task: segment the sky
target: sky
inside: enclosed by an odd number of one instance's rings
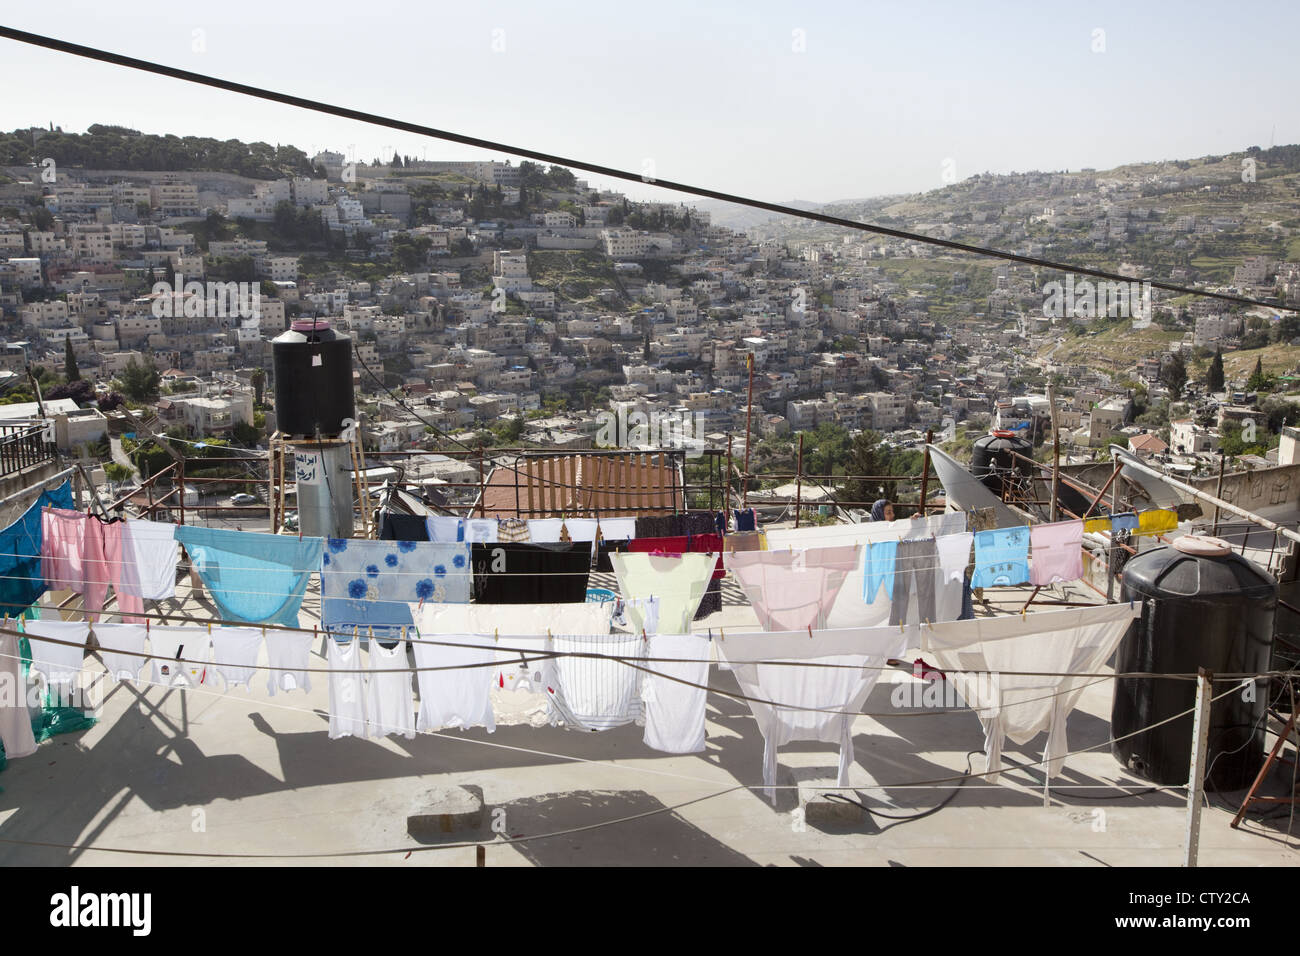
[[[437,2],[189,3],[75,0],[57,5],[9,5],[0,16],[5,26],[464,134],[771,201],[823,201],[925,191],[981,172],[1106,168],[1130,162],[1185,158],[1300,142],[1292,45],[1300,27],[1300,4],[1289,2],[1014,2],[679,2]],[[397,153],[432,159],[508,158],[80,59],[0,38],[7,89],[0,101],[0,129],[55,125],[78,133],[93,123],[124,125],[141,131],[294,144],[311,154],[326,147],[363,162]],[[638,199],[671,200],[664,190],[638,183],[617,187]]]

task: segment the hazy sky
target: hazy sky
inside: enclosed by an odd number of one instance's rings
[[[270,3],[78,2],[6,6],[4,25],[218,76],[477,136],[637,171],[650,159],[658,176],[771,200],[827,200],[926,190],[942,186],[946,160],[958,179],[977,173],[1111,166],[1133,161],[1188,157],[1300,141],[1294,58],[1300,6],[1292,2],[947,3],[591,2]],[[0,128],[55,124],[74,132],[100,121],[153,132],[291,143],[310,152],[331,147],[364,161],[398,152],[428,158],[489,158],[468,149],[327,117],[0,40],[6,90],[0,100]],[[668,198],[661,190],[638,185],[625,190],[642,198]]]

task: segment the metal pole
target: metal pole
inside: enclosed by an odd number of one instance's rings
[[[800,432],[798,438],[798,447],[796,473],[795,527],[796,529],[800,527],[801,501],[801,487],[803,456],[804,433]]]
[[[1057,409],[1055,399],[1054,388],[1050,383],[1047,388],[1047,396],[1050,412],[1053,443],[1053,464],[1050,515],[1050,520],[1055,523],[1058,519],[1058,508],[1060,477],[1060,446]]]
[[[733,440],[732,435],[728,431],[727,442],[727,447],[724,501],[724,510],[731,511],[731,490],[730,483],[734,465],[733,466],[732,446]]]
[[[1215,497],[1222,498],[1223,481],[1225,470],[1226,457],[1221,452],[1220,459],[1220,466],[1218,474]],[[1213,534],[1217,536],[1220,516],[1220,508],[1216,505],[1214,513],[1214,519]]]
[[[1110,540],[1110,546],[1108,550],[1106,574],[1107,578],[1107,590],[1106,595],[1108,602],[1114,602],[1115,576],[1114,572],[1115,566],[1115,557],[1118,552],[1115,542],[1115,533],[1112,529]],[[1119,481],[1112,480],[1111,489],[1111,511],[1112,515],[1118,511]],[[1120,469],[1116,468],[1116,476]]]
[[[479,503],[479,509],[480,517],[485,517],[485,500],[484,465],[483,448],[480,444],[478,451],[479,489],[480,494]]]
[[[927,429],[926,438],[926,447],[923,456],[923,467],[921,479],[920,498],[920,515],[925,516],[927,512],[927,501],[930,466],[930,454],[929,447],[933,440],[933,433],[932,429]]]
[[[1197,701],[1194,716],[1192,758],[1188,786],[1188,815],[1183,867],[1197,867],[1205,768],[1209,731],[1213,673],[1203,668],[1198,668]]]
[[[743,502],[742,507],[747,507],[747,501],[751,444],[752,397],[754,368],[753,356],[751,352],[747,357],[748,373],[748,383],[745,444],[743,487]]]

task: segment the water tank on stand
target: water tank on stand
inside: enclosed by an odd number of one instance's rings
[[[1269,670],[1279,586],[1269,573],[1233,551],[1222,539],[1183,535],[1170,546],[1153,549],[1131,558],[1123,571],[1121,599],[1142,602],[1142,613],[1117,649],[1115,671],[1194,675],[1201,667],[1216,673],[1257,673]],[[1171,678],[1116,678],[1112,710],[1112,738],[1112,753],[1129,770],[1160,785],[1180,785],[1188,782],[1192,747],[1193,714],[1189,713],[1133,736],[1125,736],[1195,707],[1197,681]],[[1208,745],[1206,788],[1213,791],[1247,789],[1263,764],[1268,681],[1257,681],[1212,703]],[[1214,691],[1216,697],[1228,688],[1216,681]]]
[[[352,338],[331,328],[328,318],[295,319],[288,330],[272,340],[275,398],[277,426],[291,449],[296,484],[299,532],[305,535],[327,537],[350,537],[353,531],[354,500],[351,464],[352,444],[339,438],[356,417],[352,375]]]
[[[272,340],[275,405],[277,427],[286,437],[327,438],[338,436],[345,428],[344,420],[355,418],[355,407],[352,370],[352,338],[332,329],[327,318],[294,319],[289,329]]]
[[[1031,442],[1011,431],[996,430],[978,439],[974,444],[972,454],[971,474],[997,495],[1005,500],[1004,484],[1019,475],[1027,477],[1032,474],[1032,464],[1014,457],[1015,453],[1032,459],[1033,446]]]

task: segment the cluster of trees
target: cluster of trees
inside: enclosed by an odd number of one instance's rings
[[[0,166],[29,164],[50,157],[59,164],[105,169],[173,171],[206,170],[227,171],[252,178],[273,179],[286,175],[324,175],[323,171],[313,165],[303,151],[288,145],[274,146],[263,142],[245,143],[236,139],[222,141],[205,137],[144,134],[126,127],[96,124],[90,126],[85,134],[66,133],[59,127],[49,130],[30,128],[0,134]]]
[[[297,248],[345,248],[346,240],[342,233],[334,236],[325,221],[316,210],[306,207],[301,208],[288,201],[280,201],[275,208],[271,225],[276,238],[287,244]],[[251,234],[251,230],[245,228],[245,223],[252,224],[250,220],[240,219],[240,224],[245,234]]]
[[[392,257],[395,263],[401,270],[409,272],[426,269],[428,264],[428,254],[433,241],[427,236],[420,236],[396,235],[392,241]]]
[[[151,357],[146,356],[142,362],[131,359],[121,374],[113,383],[113,388],[128,400],[141,404],[145,404],[156,401],[160,395],[161,375]]]
[[[629,228],[646,231],[683,230],[691,228],[692,224],[692,217],[688,207],[683,214],[669,213],[656,209],[648,212],[640,209],[633,209],[624,213],[622,220]]]
[[[813,429],[803,432],[803,474],[820,476],[874,476],[875,480],[858,477],[834,482],[841,487],[836,496],[839,500],[869,503],[880,498],[895,499],[900,478],[920,475],[924,453],[919,450],[894,448],[884,443],[881,434],[867,429],[853,436],[842,426],[833,422],[822,422]],[[763,442],[757,447],[758,459],[751,462],[751,468],[767,467],[765,459],[783,470],[786,466],[795,464],[796,435],[793,441]]]
[[[560,166],[552,165],[546,168],[539,164],[524,160],[520,163],[521,183],[525,188],[563,190],[572,190],[576,185],[576,176],[569,170]]]

